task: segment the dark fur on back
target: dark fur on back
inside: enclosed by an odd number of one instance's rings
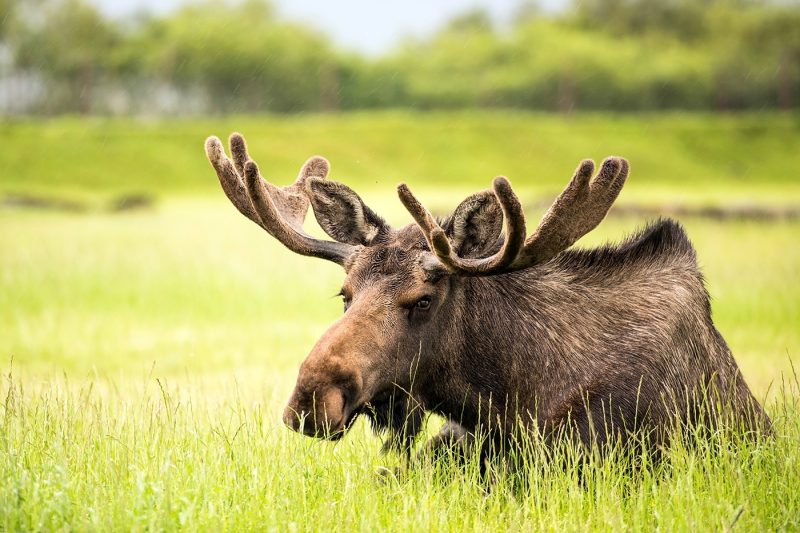
[[[621,269],[640,262],[653,263],[668,263],[680,260],[685,265],[692,264],[696,270],[696,253],[682,226],[672,219],[660,219],[649,224],[637,232],[632,234],[619,244],[610,244],[590,249],[571,249],[561,253],[551,261],[560,268],[573,271],[585,271],[586,276],[600,276],[616,273]]]

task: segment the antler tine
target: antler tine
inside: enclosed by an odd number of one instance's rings
[[[255,161],[249,160],[245,165],[245,182],[253,205],[266,230],[288,248],[298,254],[317,257],[343,264],[353,251],[354,247],[350,245],[333,241],[328,241],[312,238],[304,232],[291,226],[280,213],[273,200],[273,196],[267,189],[267,183],[261,176]]]
[[[506,238],[500,250],[491,256],[484,258],[462,258],[455,253],[448,237],[430,213],[411,192],[405,184],[401,184],[397,189],[401,201],[420,227],[432,250],[443,264],[451,271],[467,275],[489,275],[503,272],[516,258],[524,243],[526,233],[524,216],[521,205],[506,177],[499,177],[494,180],[493,191],[499,202],[504,215],[506,227]]]
[[[604,218],[624,185],[629,173],[629,164],[624,158],[610,157],[605,159],[596,177],[590,181],[594,168],[594,163],[590,160],[582,161],[570,182],[548,210],[533,235],[528,238],[519,256],[512,264],[511,269],[516,270],[547,261],[573,244],[584,235],[596,227]]]
[[[624,158],[610,157],[604,161],[598,174],[592,179],[595,166],[591,160],[582,161],[566,188],[556,199],[543,218],[533,235],[526,239],[525,218],[519,201],[506,177],[499,177],[494,180],[493,191],[501,206],[505,218],[506,234],[505,240],[500,250],[491,256],[483,258],[463,258],[458,256],[445,232],[422,204],[413,195],[405,184],[399,186],[398,191],[401,201],[420,227],[432,250],[441,262],[452,272],[467,275],[489,275],[519,270],[547,261],[576,242],[581,237],[596,227],[604,218],[623,187],[629,173],[629,164]]]
[[[320,240],[310,236],[301,228],[310,204],[303,189],[306,179],[311,176],[325,177],[329,167],[327,161],[320,157],[311,158],[306,163],[296,181],[291,185],[284,187],[276,187],[262,178],[255,162],[249,159],[244,138],[238,132],[230,136],[230,146],[233,162],[225,155],[221,141],[216,137],[209,137],[206,142],[206,153],[217,174],[224,192],[239,211],[264,229],[292,251],[304,255],[322,258],[341,264],[352,254],[354,246],[340,242]]]
[[[225,154],[220,139],[215,136],[210,136],[205,143],[205,148],[207,156],[218,177],[222,189],[233,205],[245,216],[263,228],[263,224],[255,212],[242,179],[244,163],[243,161],[239,172]],[[231,146],[233,147],[233,136],[231,136]]]
[[[496,256],[498,261],[491,267],[495,270],[504,269],[510,265],[518,255],[524,244],[526,237],[526,224],[523,209],[507,178],[502,176],[495,178],[493,188],[502,208],[506,224],[506,233],[504,245],[500,252]]]

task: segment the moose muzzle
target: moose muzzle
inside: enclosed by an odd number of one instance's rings
[[[343,435],[369,398],[365,386],[364,375],[369,373],[363,348],[372,348],[371,343],[362,343],[352,337],[352,315],[336,322],[319,340],[301,366],[296,385],[283,414],[283,421],[290,428],[309,436],[336,439]]]
[[[321,438],[338,439],[344,434],[350,421],[348,411],[350,411],[344,391],[334,386],[315,391],[302,391],[298,386],[283,413],[283,421],[290,428],[305,435]]]

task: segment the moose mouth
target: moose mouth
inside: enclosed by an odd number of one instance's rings
[[[368,419],[372,427],[376,432],[380,432],[392,426],[394,413],[398,402],[395,388],[389,388],[375,394],[372,399],[352,409],[346,418],[344,423],[341,428],[322,435],[323,438],[333,441],[338,441],[347,433],[360,415],[365,415]]]
[[[329,432],[322,436],[327,439],[333,441],[338,441],[346,434],[355,422],[358,417],[364,410],[366,404],[364,404],[352,410],[345,420],[345,421],[341,428],[337,430]]]
[[[391,391],[378,394],[372,399],[367,402],[353,408],[347,416],[344,422],[340,428],[335,430],[326,432],[321,435],[316,433],[311,436],[317,436],[332,441],[338,441],[346,434],[357,420],[359,416],[363,414],[368,417],[373,427],[384,427],[382,421],[389,418],[389,413],[392,409],[394,398]]]
[[[350,407],[344,400],[343,421],[331,423],[327,421],[317,424],[313,423],[313,419],[309,417],[307,412],[299,411],[292,407],[287,407],[284,413],[283,420],[287,427],[306,436],[333,441],[338,441],[346,434],[355,423],[359,416],[363,414],[368,417],[373,429],[379,430],[388,428],[394,411],[396,399],[392,389],[376,393],[370,400]]]

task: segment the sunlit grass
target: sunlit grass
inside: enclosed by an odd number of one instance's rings
[[[629,158],[638,187],[627,187],[620,201],[713,203],[786,203],[800,197],[800,162],[792,155],[800,153],[800,120],[796,114],[756,113],[733,115],[664,113],[660,114],[577,114],[568,116],[517,111],[421,112],[386,111],[327,115],[284,116],[274,115],[173,120],[95,119],[64,118],[47,121],[8,121],[0,124],[0,191],[83,198],[102,203],[118,193],[143,192],[162,196],[176,194],[217,194],[217,186],[203,154],[203,140],[212,134],[226,139],[231,131],[242,131],[265,176],[282,184],[291,179],[307,156],[320,153],[331,160],[334,177],[379,198],[403,180],[420,190],[447,187],[447,194],[461,195],[488,186],[495,175],[508,175],[516,188],[533,196],[559,191],[581,159],[619,155]]]
[[[0,450],[0,526],[5,530],[108,529],[329,531],[333,528],[368,531],[563,530],[620,529],[714,530],[736,525],[744,530],[792,530],[798,527],[800,468],[800,420],[795,396],[780,395],[781,402],[770,404],[777,434],[760,443],[719,435],[684,446],[676,443],[661,462],[632,470],[625,454],[592,460],[579,469],[569,449],[559,449],[549,461],[534,447],[529,450],[521,479],[500,474],[487,483],[474,458],[464,468],[447,461],[424,463],[395,477],[377,474],[376,467],[400,465],[396,457],[379,455],[376,440],[361,423],[340,443],[320,442],[291,433],[274,420],[275,397],[265,396],[256,388],[183,379],[176,382],[147,376],[125,382],[52,378],[44,381],[18,380],[11,375],[3,386]]]

